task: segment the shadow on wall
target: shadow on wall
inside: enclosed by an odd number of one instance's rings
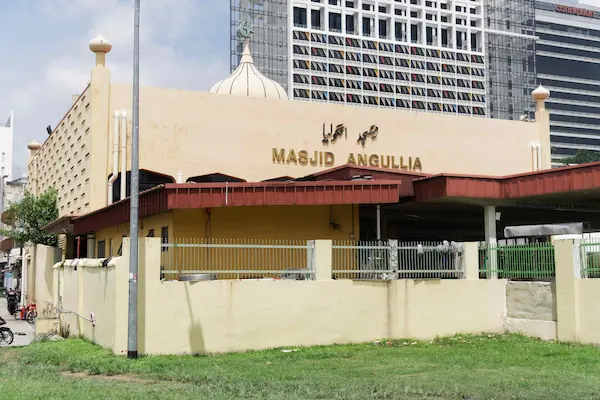
[[[200,321],[194,318],[194,313],[192,309],[192,302],[189,290],[189,284],[185,284],[185,291],[188,308],[190,324],[189,333],[189,347],[191,351],[192,355],[202,355],[206,354],[206,348],[203,330]]]
[[[206,354],[206,350],[203,331],[200,322],[196,320],[194,320],[191,325],[189,331],[189,339],[190,347],[192,355],[197,356]]]

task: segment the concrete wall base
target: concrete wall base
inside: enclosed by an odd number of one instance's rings
[[[544,340],[557,340],[557,324],[553,321],[537,320],[513,318],[506,317],[504,321],[504,328],[506,332],[513,333],[519,333],[527,336]]]
[[[59,321],[56,319],[44,319],[38,318],[35,322],[35,328],[34,328],[36,336],[42,334],[54,333],[59,332]]]

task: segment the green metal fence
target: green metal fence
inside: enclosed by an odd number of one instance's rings
[[[600,239],[594,238],[592,239],[583,239],[580,244],[581,260],[581,278],[600,278]]]
[[[517,244],[503,245],[490,245],[486,243],[480,243],[479,254],[480,278],[484,279],[497,277],[501,279],[520,280],[539,280],[546,281],[553,280],[555,276],[555,262],[554,247],[552,243],[542,243]]]

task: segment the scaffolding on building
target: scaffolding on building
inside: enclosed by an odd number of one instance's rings
[[[518,120],[521,115],[530,116],[533,111],[533,105],[531,99],[531,93],[536,85],[535,38],[535,0],[486,0],[487,52],[489,116],[493,118]]]
[[[230,68],[232,72],[237,68],[242,52],[242,40],[238,34],[238,28],[241,22],[248,21],[252,24],[254,33],[250,41],[254,62],[258,69],[269,78],[281,84],[287,92],[288,86],[288,0],[230,0]]]

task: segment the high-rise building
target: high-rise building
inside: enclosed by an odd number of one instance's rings
[[[12,110],[9,116],[5,123],[0,123],[0,179],[4,179],[9,182],[12,178],[12,168],[13,148],[14,126],[14,113]],[[6,176],[6,178],[2,177]]]
[[[533,111],[533,105],[531,101],[531,92],[536,86],[535,45],[535,13],[534,0],[485,0],[486,28],[485,33],[486,37],[487,73],[489,116],[493,118],[506,119],[519,119],[522,115],[529,116]]]
[[[538,37],[536,53],[538,80],[551,91],[552,95],[547,104],[550,114],[550,122],[553,162],[558,165],[561,159],[575,154],[578,149],[600,151],[600,9],[587,6],[580,8],[568,3],[556,3],[545,0],[537,0],[536,5],[536,33]]]
[[[278,0],[232,0],[232,68],[240,57],[241,47],[235,29],[241,21],[250,21],[254,26],[254,36],[251,42],[256,64],[266,75],[284,85],[290,96],[297,100],[304,100],[480,116],[487,116],[486,77],[486,47],[484,41],[484,6],[482,0]]]

